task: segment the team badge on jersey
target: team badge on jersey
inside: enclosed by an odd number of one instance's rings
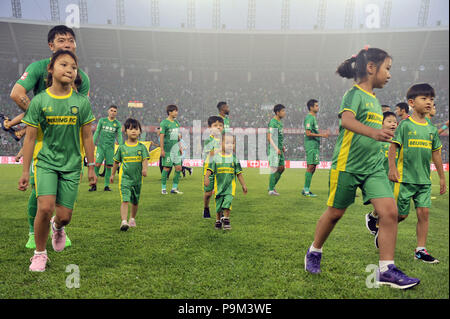
[[[76,115],[78,114],[78,107],[76,106],[71,106],[70,109],[71,114]]]
[[[20,79],[21,81],[22,79],[22,81],[26,79],[28,75],[28,72],[24,72]]]

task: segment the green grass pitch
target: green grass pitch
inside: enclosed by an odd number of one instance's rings
[[[259,174],[259,169],[244,169],[244,175],[248,188],[248,194],[244,196],[238,182],[231,218],[232,231],[216,231],[213,226],[215,219],[202,219],[202,213],[201,168],[196,168],[193,175],[181,179],[179,188],[184,195],[161,195],[159,169],[150,167],[148,176],[144,180],[137,220],[138,228],[120,233],[120,198],[116,180],[111,192],[103,192],[103,178],[99,179],[97,192],[89,193],[86,175],[80,185],[78,198],[71,223],[66,229],[73,245],[59,253],[53,251],[50,239],[47,245],[48,254],[51,261],[45,273],[30,273],[28,269],[33,251],[24,248],[28,234],[26,211],[29,191],[21,192],[16,189],[22,166],[0,165],[0,192],[1,196],[0,217],[0,298],[249,298],[290,298],[294,299],[327,298],[449,298],[449,215],[448,194],[439,197],[438,176],[433,172],[432,204],[427,248],[441,262],[432,266],[413,259],[413,251],[416,246],[416,214],[412,210],[409,218],[399,226],[395,260],[398,267],[409,275],[421,278],[420,285],[408,291],[400,291],[386,287],[368,288],[365,281],[372,274],[365,269],[369,264],[378,264],[378,254],[373,243],[373,236],[366,231],[364,216],[372,207],[362,205],[360,196],[350,207],[325,244],[321,275],[307,274],[304,269],[304,255],[313,239],[316,222],[325,209],[328,187],[328,171],[319,169],[314,176],[311,190],[318,194],[318,198],[305,198],[300,193],[306,171],[299,169],[287,169],[277,186],[280,197],[267,196],[268,175]],[[68,288],[66,282],[73,273],[65,271],[68,265],[77,265],[79,272],[79,288]],[[173,173],[168,182],[168,189],[172,182]]]

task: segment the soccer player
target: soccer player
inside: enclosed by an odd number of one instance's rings
[[[120,147],[123,143],[121,124],[116,118],[117,114],[117,106],[111,105],[108,110],[108,117],[99,119],[96,130],[94,134],[94,144],[97,143],[95,172],[98,179],[100,167],[105,160],[105,168],[104,191],[112,191],[109,187],[112,165],[113,167],[114,162],[113,158],[114,154],[114,145],[116,138]],[[89,191],[96,191],[97,189],[96,185],[92,185]]]
[[[222,117],[218,116],[212,116],[208,118],[208,128],[211,134],[204,144],[203,153],[203,176],[205,176],[207,172],[210,162],[214,157],[215,154],[221,150],[221,141],[222,133],[224,129],[224,121]],[[214,188],[214,176],[212,173],[209,178],[211,183],[206,187],[203,182],[204,200],[204,205],[203,218],[210,218],[210,212],[209,207],[210,199],[213,194]]]
[[[75,201],[77,197],[81,171],[83,163],[82,148],[84,146],[88,160],[88,176],[90,184],[95,183],[96,178],[94,170],[94,147],[90,123],[95,119],[92,113],[89,101],[85,96],[76,92],[72,87],[77,75],[78,66],[76,56],[70,51],[61,50],[54,53],[48,66],[48,89],[33,98],[22,121],[28,125],[24,145],[24,159],[22,176],[19,181],[19,190],[26,190],[29,183],[30,169],[34,149],[37,153],[33,165],[38,208],[35,220],[35,237],[36,249],[29,270],[41,272],[45,271],[47,260],[46,244],[50,225],[52,229],[52,246],[55,251],[62,251],[65,246],[66,237],[64,227],[70,222]],[[56,207],[56,216],[52,216]]]
[[[442,145],[436,127],[428,122],[426,115],[431,111],[435,95],[434,89],[427,83],[413,85],[408,89],[407,96],[408,104],[413,109],[413,113],[410,117],[399,124],[392,144],[389,149],[389,179],[395,183],[394,194],[397,204],[400,222],[408,217],[411,199],[413,199],[417,215],[417,246],[414,252],[414,258],[427,263],[438,263],[439,261],[428,253],[426,246],[429,220],[428,219],[431,202],[430,160],[432,159],[436,167],[440,180],[440,195],[444,194],[446,190],[446,184],[440,151]],[[397,149],[399,153],[397,166],[395,162],[395,153]]]
[[[381,105],[382,109],[382,113],[384,114],[385,112],[389,112],[391,111],[391,107],[388,105]]]
[[[127,138],[126,143],[119,145],[114,157],[114,163],[109,182],[113,183],[114,177],[118,167],[119,163],[122,163],[119,175],[119,188],[122,203],[120,209],[121,215],[121,222],[120,231],[127,231],[129,227],[136,227],[136,223],[135,219],[137,213],[143,177],[147,176],[149,153],[146,146],[138,141],[138,139],[142,131],[139,121],[130,118],[125,121],[124,127]],[[129,221],[127,223],[128,211],[128,203],[132,202],[131,213]]]
[[[409,116],[409,108],[408,104],[404,102],[401,102],[396,105],[396,109],[395,112],[397,116],[400,120],[401,121],[408,118]]]
[[[381,142],[389,142],[394,135],[392,131],[382,129],[382,121],[381,106],[374,94],[373,90],[384,86],[390,78],[390,71],[392,60],[388,53],[380,49],[366,47],[356,55],[346,60],[338,67],[337,72],[341,77],[352,78],[358,83],[344,95],[339,112],[340,121],[339,134],[334,151],[329,181],[329,197],[327,203],[328,207],[318,221],[315,232],[314,239],[305,256],[305,270],[314,274],[321,272],[320,265],[322,254],[322,248],[337,222],[344,214],[346,210],[354,201],[356,189],[361,187],[364,203],[372,203],[379,216],[379,272],[376,283],[402,289],[408,289],[420,283],[419,279],[409,277],[399,270],[394,263],[394,258],[397,230],[397,209],[389,183],[383,168],[383,157],[381,151]]]
[[[375,245],[378,249],[378,235],[377,237],[378,229],[378,215],[374,209],[371,213],[366,214],[366,226],[371,234],[375,235]],[[382,127],[383,129],[392,131],[394,134],[398,124],[396,114],[392,112],[388,111],[383,113],[383,122]],[[382,146],[381,151],[384,157],[383,166],[387,177],[389,172],[388,151],[391,144],[390,142],[382,142]],[[396,160],[398,157],[398,152],[396,155]],[[392,183],[391,181],[391,186],[393,186]]]
[[[236,181],[236,176],[242,187],[243,193],[247,195],[247,188],[242,173],[242,169],[239,161],[234,154],[235,140],[233,135],[226,133],[222,137],[222,148],[221,152],[216,153],[208,166],[206,174],[204,177],[204,184],[207,189],[210,185],[210,176],[214,174],[215,182],[215,187],[216,216],[215,229],[231,230],[230,219],[230,212],[232,209],[232,201],[235,195]]]
[[[25,112],[29,106],[30,100],[27,95],[29,91],[33,90],[35,96],[42,92],[46,89],[46,83],[48,75],[47,68],[51,60],[50,57],[42,60],[31,63],[26,69],[21,77],[14,86],[10,94],[11,99]],[[76,48],[76,38],[73,30],[63,25],[57,25],[48,31],[47,41],[49,48],[53,53],[59,50],[68,50],[75,54]],[[36,247],[34,239],[34,222],[37,210],[37,202],[33,174],[33,169],[31,166],[30,171],[30,182],[31,192],[28,203],[27,210],[29,229],[29,233],[28,240],[26,244],[26,248],[35,249]],[[90,88],[89,76],[80,69],[78,69],[77,78],[72,85],[78,93],[83,95],[88,96]],[[8,125],[13,126],[20,123],[26,113],[22,113],[12,120]],[[66,233],[66,247],[71,246],[71,242]]]
[[[270,169],[270,172],[268,194],[272,196],[277,196],[281,195],[274,189],[285,169],[285,159],[284,154],[286,149],[283,144],[284,137],[282,120],[286,114],[285,106],[278,104],[275,105],[273,110],[275,114],[268,124],[267,143],[267,151]]]
[[[231,131],[229,117],[228,117],[230,110],[228,105],[226,102],[222,101],[217,104],[217,106],[219,113],[218,115],[223,119],[224,123],[224,132],[226,133]]]
[[[178,114],[178,107],[175,105],[168,105],[166,110],[168,117],[160,123],[160,139],[162,163],[163,169],[161,181],[162,191],[160,192],[164,195],[168,194],[166,189],[167,177],[171,167],[175,166],[175,174],[173,179],[173,183],[171,191],[172,194],[184,194],[178,190],[178,185],[182,169],[181,160],[182,149],[179,143],[179,129],[180,125],[176,118]]]
[[[302,195],[309,197],[315,197],[317,196],[310,191],[310,187],[313,174],[315,173],[316,167],[319,163],[320,145],[320,137],[328,138],[328,133],[319,133],[316,116],[319,110],[319,106],[318,101],[314,99],[310,99],[307,103],[307,107],[309,111],[305,118],[304,123],[305,136],[304,137],[304,146],[306,155],[307,167],[305,177],[304,187],[302,191]]]

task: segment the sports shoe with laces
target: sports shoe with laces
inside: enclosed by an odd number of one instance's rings
[[[222,222],[219,220],[215,222],[215,229],[220,229],[218,230],[222,229]]]
[[[210,218],[211,216],[210,217],[210,212],[209,208],[205,207],[203,213],[203,218]]]
[[[387,285],[399,289],[408,289],[413,287],[419,284],[420,280],[416,278],[409,277],[400,270],[393,264],[390,264],[387,271],[382,272],[378,272],[377,281],[378,285]]]
[[[104,189],[104,191],[112,191],[109,186],[105,186]]]
[[[52,245],[53,249],[57,252],[63,251],[66,245],[66,236],[65,231],[63,226],[59,230],[55,228],[54,219],[54,215],[51,220],[52,238]]]
[[[366,227],[372,235],[376,235],[378,231],[378,225],[377,227],[378,219],[372,215],[372,212],[371,212],[365,215]]]
[[[376,249],[379,249],[378,236],[378,231],[375,235],[374,242],[374,246],[375,244]]]
[[[137,227],[136,222],[134,218],[130,218],[129,223],[129,227],[136,227],[136,225]]]
[[[173,194],[183,194],[183,192],[182,192],[177,189],[172,189],[170,193]]]
[[[89,192],[96,191],[97,189],[96,185],[94,183],[94,186],[93,184],[89,190]]]
[[[230,219],[228,218],[223,218],[221,219],[222,221],[223,229],[226,230],[231,230]]]
[[[123,231],[127,231],[129,227],[129,225],[126,220],[123,220],[121,223],[120,230]]]
[[[309,272],[312,274],[317,274],[321,272],[320,266],[322,255],[322,253],[318,252],[310,252],[308,247],[307,255],[306,253],[304,261],[305,267],[305,271]]]
[[[430,263],[434,264],[435,263],[439,263],[439,260],[438,260],[430,255],[427,251],[426,249],[422,249],[418,251],[415,251],[414,255],[414,259],[416,260],[420,260],[426,263]]]
[[[48,260],[49,261],[47,254],[36,254],[31,258],[30,259],[31,264],[29,267],[29,271],[36,272],[44,272],[46,268],[46,264]]]
[[[303,188],[302,192],[302,196],[303,195],[306,197],[317,197],[317,195],[312,193],[313,192],[308,191],[307,193]]]
[[[279,196],[281,195],[274,190],[270,191],[267,193],[271,196]]]
[[[166,189],[162,189],[164,190],[161,190],[161,194],[166,195],[168,194]]]

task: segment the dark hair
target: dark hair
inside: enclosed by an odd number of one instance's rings
[[[178,107],[175,105],[168,105],[166,108],[166,110],[167,114],[168,114],[173,111],[178,110]]]
[[[396,115],[395,113],[390,111],[387,111],[383,113],[383,123],[384,121],[387,117],[388,117],[392,116],[396,118],[397,119]]]
[[[419,83],[421,84],[416,84],[410,87],[407,92],[406,96],[408,100],[410,99],[414,99],[418,96],[435,97],[435,92],[432,86],[427,83]]]
[[[318,102],[318,101],[314,99],[310,99],[307,103],[307,107],[309,111],[310,110],[312,106],[313,108],[314,104]]]
[[[109,109],[113,108],[117,110],[119,108],[115,105],[111,105],[109,108]]]
[[[76,37],[74,32],[73,29],[70,28],[64,25],[57,25],[50,29],[48,33],[48,43],[49,43],[53,42],[57,34],[58,35],[64,35],[68,33],[73,36],[73,37],[76,41]]]
[[[392,108],[388,105],[381,105],[382,108],[386,107],[390,109]]]
[[[406,114],[410,113],[409,112],[409,106],[408,104],[404,102],[399,102],[401,103],[396,104],[396,108],[397,107],[405,111]]]
[[[365,48],[360,51],[357,55],[350,58],[341,63],[337,69],[336,73],[342,77],[351,79],[352,78],[356,81],[359,79],[364,79],[367,75],[367,65],[370,61],[376,64],[378,69],[383,62],[384,62],[387,57],[391,58],[388,53],[383,50],[376,48]]]
[[[281,104],[276,104],[278,105],[275,105],[273,110],[275,114],[276,114],[282,110],[282,109],[286,109],[284,108],[286,107]]]
[[[53,69],[55,63],[58,58],[59,57],[63,55],[67,55],[71,56],[74,60],[77,66],[78,66],[78,61],[76,56],[73,52],[66,50],[58,50],[53,54],[47,67],[48,70]],[[47,77],[47,87],[51,86],[53,82],[53,78],[52,73],[48,72]],[[77,74],[76,78],[74,82],[78,88],[81,84],[81,76],[80,78],[78,71]]]
[[[125,133],[127,129],[139,129],[141,133],[142,131],[142,129],[139,121],[135,119],[131,118],[129,118],[125,121],[124,126]]]
[[[222,106],[227,104],[227,102],[222,101],[218,103],[217,106],[218,110],[220,111],[222,107]]]
[[[219,116],[210,116],[208,119],[208,127],[211,127],[213,123],[218,122],[222,123],[223,125],[224,123],[223,118]]]

